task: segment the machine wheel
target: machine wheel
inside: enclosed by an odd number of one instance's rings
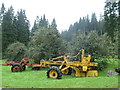
[[[96,66],[91,66],[91,70],[98,70],[98,67]]]
[[[116,67],[115,70],[116,72],[120,74],[120,68]]]
[[[72,73],[72,68],[69,68],[67,69],[63,71],[62,70],[62,74],[67,75],[71,75]]]
[[[19,64],[13,64],[11,70],[13,72],[22,72],[22,66]]]
[[[26,69],[26,65],[23,65],[22,67],[22,71],[25,71]]]
[[[60,69],[57,68],[59,67],[54,66],[50,67],[50,68],[47,72],[47,76],[48,78],[61,79],[62,78],[62,74],[60,70]]]

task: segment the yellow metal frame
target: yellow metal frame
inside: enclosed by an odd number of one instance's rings
[[[58,65],[60,70],[61,70],[61,72],[65,73],[68,68],[73,68],[71,69],[75,70],[76,73],[75,74],[76,78],[77,77],[89,76],[87,77],[91,76],[93,77],[94,76],[98,76],[98,71],[96,70],[92,70],[91,67],[94,66],[98,66],[98,63],[92,62],[90,62],[91,58],[91,55],[84,55],[85,51],[84,53],[84,49],[80,50],[82,53],[81,58],[81,62],[79,61],[69,62],[69,61],[66,55],[55,58],[51,59],[53,60],[47,61],[41,60],[40,63],[40,65],[35,65],[32,67],[46,67],[48,65]],[[70,57],[73,58],[77,57],[80,53],[80,51],[76,56]],[[64,61],[55,61],[59,59],[64,59]],[[63,68],[61,67],[66,66]],[[81,70],[80,68],[81,66]]]

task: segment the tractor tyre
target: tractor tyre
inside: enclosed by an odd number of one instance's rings
[[[96,66],[91,66],[91,70],[98,70],[98,67]]]
[[[23,65],[22,67],[22,71],[25,71],[26,69],[26,65]]]
[[[19,64],[13,64],[11,70],[13,72],[22,72],[22,66]]]
[[[69,68],[63,71],[62,72],[63,75],[71,75],[72,73],[72,68]]]
[[[62,78],[62,74],[59,68],[55,66],[54,66],[50,67],[50,68],[47,72],[47,76],[48,78],[61,79]]]
[[[71,75],[72,73],[72,68],[68,68],[69,70],[68,74],[66,75]]]
[[[116,72],[120,74],[120,68],[116,67],[115,70]]]

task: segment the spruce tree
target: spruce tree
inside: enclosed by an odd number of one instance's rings
[[[57,29],[57,26],[55,18],[54,18],[51,24],[51,28],[53,29]]]
[[[104,18],[105,22],[104,26],[105,30],[112,39],[114,38],[114,34],[116,30],[117,20],[116,16],[117,17],[116,11],[117,7],[117,6],[116,2],[111,3],[113,2],[106,2],[105,8],[104,11]]]
[[[17,12],[17,18],[16,16],[17,20],[16,22],[17,34],[17,40],[20,42],[25,44],[26,46],[28,44],[29,40],[29,33],[30,35],[29,28],[29,20],[28,22],[27,18],[25,14],[25,10],[22,10],[21,8],[21,10]]]
[[[13,7],[12,6],[7,10],[9,11],[6,11],[3,17],[2,24],[2,47],[4,49],[2,49],[4,53],[5,49],[9,46],[8,45],[16,41],[16,31],[14,31],[13,23],[14,15]]]
[[[95,13],[92,13],[91,22],[91,30],[98,30],[98,25],[97,18]]]

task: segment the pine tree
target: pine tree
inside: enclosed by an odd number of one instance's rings
[[[37,16],[35,22],[34,20],[34,24],[31,30],[31,36],[33,36],[36,31],[38,31],[40,24],[39,25],[40,19],[39,21],[39,16]]]
[[[0,58],[1,60],[3,55],[1,54],[3,54],[2,51],[3,50],[2,47],[2,24],[3,16],[5,12],[5,7],[3,2],[2,5],[2,6],[0,10],[0,43],[1,41],[0,46],[0,51],[1,49],[0,54]]]
[[[57,26],[55,18],[54,18],[51,24],[51,28],[57,30]]]
[[[0,26],[1,26],[4,13],[5,13],[5,7],[3,2],[2,5],[2,6],[0,10]]]
[[[17,32],[17,36],[18,34],[17,39],[18,41],[25,44],[26,46],[28,44],[29,38],[29,33],[30,35],[29,28],[29,20],[28,22],[27,18],[25,14],[25,10],[22,10],[21,8],[21,10],[17,12],[17,18],[16,16],[17,20],[16,24]]]
[[[98,30],[98,25],[97,18],[95,13],[92,13],[91,22],[91,30]]]
[[[120,60],[120,39],[119,41],[120,37],[120,1],[118,1],[118,57]]]
[[[117,6],[116,2],[111,3],[113,2],[106,2],[104,13],[104,18],[105,22],[104,26],[105,30],[112,39],[113,39],[114,35],[115,30],[116,32],[116,27],[117,23],[117,21],[116,23],[117,19],[116,16],[117,18],[116,14],[116,10]]]
[[[7,10],[9,11],[6,11],[3,17],[2,24],[2,44],[3,48],[2,46],[3,50],[2,48],[3,51],[3,53],[8,46],[10,44],[16,41],[16,31],[14,31],[13,23],[14,15],[13,7],[12,6]]]

